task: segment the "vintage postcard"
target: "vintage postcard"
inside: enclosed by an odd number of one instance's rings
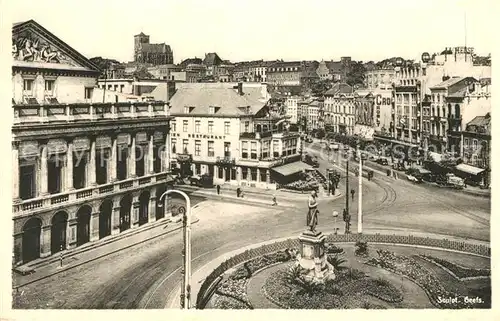
[[[10,259],[7,309],[14,314],[29,310],[193,310],[322,310],[347,312],[353,310],[460,310],[458,317],[492,312],[491,207],[493,174],[492,167],[492,27],[494,3],[490,1],[353,1],[345,3],[330,1],[87,1],[45,2],[15,1],[5,13],[3,48],[8,63],[5,87],[6,132],[10,137],[4,169],[12,180],[6,180],[4,262]]]

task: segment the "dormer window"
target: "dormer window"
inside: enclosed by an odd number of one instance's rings
[[[185,107],[184,108],[184,113],[187,114],[188,114],[190,110],[188,109],[191,109],[187,106]]]
[[[210,106],[209,109],[209,114],[214,114],[215,112],[215,107],[214,106]]]

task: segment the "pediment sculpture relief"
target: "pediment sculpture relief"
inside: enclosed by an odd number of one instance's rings
[[[12,55],[15,60],[34,62],[57,63],[75,66],[79,66],[77,64],[58,49],[42,38],[31,35],[26,35],[12,36]]]

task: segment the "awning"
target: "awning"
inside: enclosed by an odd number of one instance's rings
[[[284,176],[288,176],[305,170],[309,170],[313,168],[309,165],[300,161],[295,162],[287,164],[280,166],[275,167],[270,169]]]
[[[464,164],[460,164],[455,167],[455,168],[460,171],[464,172],[468,174],[477,175],[484,171],[485,169],[475,167],[470,165]]]

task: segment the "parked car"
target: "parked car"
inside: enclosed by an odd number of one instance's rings
[[[421,183],[422,181],[422,176],[418,169],[412,168],[411,168],[406,171],[406,176],[408,180],[417,183]]]
[[[199,176],[197,175],[192,176],[188,179],[190,180],[190,185],[198,186],[200,187],[211,188],[214,186],[213,182],[213,178],[211,175],[205,174],[203,174]]]
[[[377,159],[376,162],[377,163],[381,165],[387,166],[388,164],[388,160],[385,158],[381,157]]]

